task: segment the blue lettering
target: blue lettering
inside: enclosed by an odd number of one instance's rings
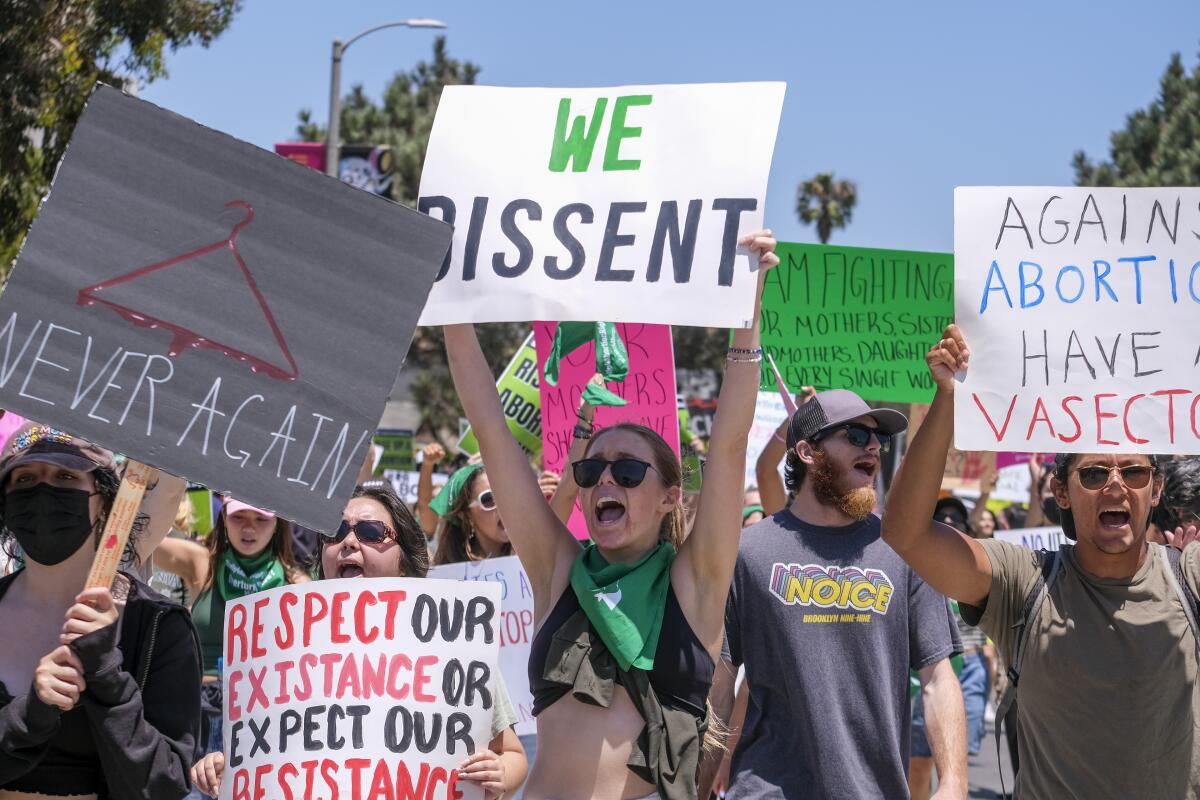
[[[1200,261],[1198,261],[1192,267],[1189,278],[1189,292],[1194,302],[1200,303],[1200,296],[1197,292],[1197,274],[1200,269]]]
[[[1093,269],[1096,282],[1096,292],[1095,296],[1096,302],[1100,302],[1100,291],[1102,286],[1114,302],[1118,302],[1118,298],[1106,279],[1111,272],[1111,264],[1103,260],[1093,260]],[[1103,264],[1103,273],[1100,268]]]
[[[1081,271],[1077,266],[1071,265],[1067,265],[1060,270],[1056,280],[1056,291],[1060,299],[1067,304],[1072,304],[1078,301],[1081,297],[1085,290],[1085,280]],[[1073,272],[1077,276],[1079,283],[1078,291],[1073,297],[1069,299],[1064,295],[1062,287],[1063,276]]]
[[[1131,263],[1134,265],[1135,277],[1135,289],[1136,303],[1140,305],[1142,302],[1142,276],[1140,268],[1142,262],[1156,261],[1156,256],[1140,256],[1138,257],[1124,257],[1118,258],[1118,262],[1123,263]]]
[[[1021,292],[1021,308],[1037,307],[1043,301],[1045,294],[1044,289],[1039,285],[1044,271],[1039,263],[1027,261],[1021,261],[1018,266],[1018,274]],[[1027,282],[1025,268],[1028,266],[1036,268],[1036,277],[1031,281]],[[1027,291],[1030,287],[1037,290],[1037,299],[1032,302],[1027,301]]]
[[[986,279],[985,290],[981,301],[980,312],[981,315],[985,312],[988,305],[990,292],[997,291],[1003,292],[1004,297],[1010,309],[1014,306],[997,261],[993,259]],[[994,276],[999,285],[998,287],[992,286]]]

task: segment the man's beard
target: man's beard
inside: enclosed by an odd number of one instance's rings
[[[843,491],[839,485],[839,476],[835,468],[829,461],[825,453],[817,449],[814,453],[814,463],[809,469],[809,475],[813,483],[813,490],[819,502],[836,507],[846,515],[856,520],[866,519],[874,509],[876,502],[876,492],[873,485]]]

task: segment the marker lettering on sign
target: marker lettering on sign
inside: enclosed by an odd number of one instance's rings
[[[560,99],[549,161],[549,171],[564,172],[570,163],[573,172],[583,172],[588,170],[600,132],[608,101],[607,97],[598,97],[595,102],[590,122],[584,114],[571,118],[571,99],[565,98]],[[623,140],[640,136],[643,129],[626,124],[630,107],[651,105],[651,95],[618,96],[614,101],[603,163],[603,171],[637,170],[641,163],[639,159],[621,159],[619,152]]]

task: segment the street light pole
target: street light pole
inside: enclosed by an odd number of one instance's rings
[[[339,173],[338,151],[340,134],[340,88],[342,56],[347,48],[360,38],[382,29],[396,27],[421,28],[438,28],[443,29],[447,27],[446,23],[432,19],[410,19],[387,23],[370,28],[356,35],[343,44],[340,39],[335,39],[332,44],[331,82],[330,87],[329,118],[327,130],[325,173],[332,177],[338,177]]]

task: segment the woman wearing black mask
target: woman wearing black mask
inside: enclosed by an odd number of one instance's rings
[[[129,798],[183,798],[189,790],[188,772],[199,725],[199,657],[195,634],[185,610],[160,598],[135,579],[119,573],[112,589],[79,590],[84,584],[119,484],[112,452],[43,425],[27,424],[11,436],[0,463],[0,540],[7,551],[15,541],[23,554],[25,568],[0,580],[0,642],[20,644],[0,649],[0,799],[52,796],[94,800]]]

